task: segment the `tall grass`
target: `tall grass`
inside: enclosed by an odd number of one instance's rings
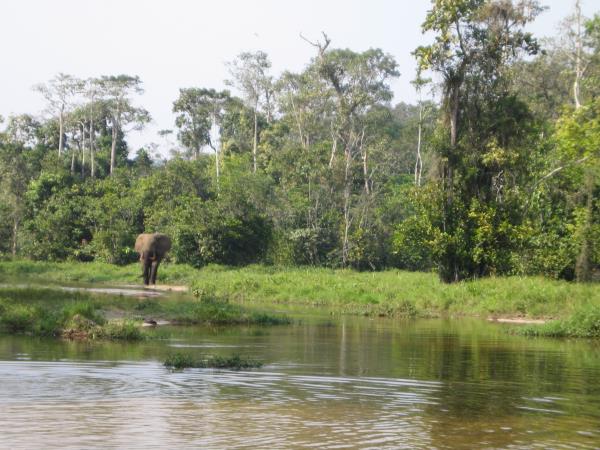
[[[164,283],[189,285],[203,307],[190,303],[175,303],[153,308],[182,321],[192,318],[195,322],[215,322],[227,321],[229,316],[243,314],[232,305],[265,305],[269,307],[280,304],[308,307],[322,307],[342,313],[388,316],[417,316],[421,317],[446,315],[511,316],[554,318],[569,318],[587,304],[600,305],[600,287],[596,284],[580,284],[551,280],[540,277],[517,277],[489,278],[449,285],[441,283],[433,273],[416,273],[391,270],[376,273],[304,267],[287,268],[256,265],[243,268],[233,268],[211,265],[199,270],[185,265],[165,264],[160,267],[159,282]],[[43,263],[27,261],[0,262],[0,279],[29,280],[60,283],[75,282],[140,283],[140,267],[136,264],[121,267],[100,263]],[[153,311],[150,302],[146,311],[140,308],[140,313]],[[258,316],[243,321],[262,321]]]

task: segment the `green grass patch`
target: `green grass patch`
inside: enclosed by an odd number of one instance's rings
[[[163,366],[173,369],[196,368],[211,368],[237,370],[241,370],[262,367],[262,362],[245,357],[236,354],[231,356],[220,356],[216,355],[210,356],[203,356],[195,358],[191,355],[183,353],[175,353],[167,357]]]
[[[179,324],[230,325],[275,325],[291,323],[291,319],[285,316],[266,313],[214,298],[201,300],[190,296],[180,296],[146,299],[141,300],[133,297],[86,293],[44,288],[0,288],[0,332],[15,334],[19,333],[42,336],[61,336],[73,339],[139,340],[147,337],[146,331],[141,328],[141,323],[144,318],[164,319]],[[120,318],[106,321],[107,316]]]
[[[552,321],[541,325],[533,325],[515,329],[514,333],[522,335],[536,337],[566,337],[589,338],[600,338],[600,305],[586,305],[575,311],[570,317],[564,319]]]
[[[258,265],[236,268],[211,265],[198,270],[185,265],[165,264],[160,267],[159,279],[161,283],[184,284],[189,286],[196,299],[143,300],[122,308],[140,317],[157,316],[182,323],[229,324],[269,324],[288,323],[288,318],[252,311],[258,307],[267,310],[284,305],[291,309],[320,307],[334,313],[392,317],[488,316],[509,317],[582,320],[576,313],[589,304],[600,306],[600,291],[597,284],[572,283],[546,279],[542,277],[494,277],[449,285],[440,282],[436,274],[406,272],[394,270],[373,273],[305,267],[290,268]],[[52,282],[75,282],[140,283],[140,267],[136,264],[121,267],[100,263],[40,263],[28,261],[0,262],[0,278]],[[27,321],[28,311],[22,310],[15,316],[14,325],[19,327],[19,320]]]
[[[41,262],[26,260],[15,260],[13,261],[0,261],[0,279],[25,281],[30,280],[43,280],[48,283],[56,284],[73,282],[92,283],[131,283],[142,284],[142,272],[139,264],[132,264],[120,266],[99,262]],[[192,266],[167,263],[162,263],[159,269],[158,282],[162,284],[189,284],[197,271]]]

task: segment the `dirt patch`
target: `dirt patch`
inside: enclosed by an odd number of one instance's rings
[[[158,285],[146,286],[145,285],[145,289],[162,291],[173,292],[186,292],[188,291],[188,287],[184,285],[162,285],[156,284]]]
[[[493,322],[503,323],[518,324],[545,324],[548,320],[540,319],[534,319],[519,317],[491,317],[486,320]]]

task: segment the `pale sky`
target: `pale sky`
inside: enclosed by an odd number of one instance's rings
[[[331,47],[349,48],[356,51],[378,48],[396,57],[402,76],[391,84],[395,94],[394,102],[415,102],[415,94],[410,84],[414,76],[415,64],[411,53],[417,46],[429,42],[421,33],[420,27],[431,4],[430,0],[278,0],[225,0],[217,1],[185,0],[0,0],[0,59],[0,115],[27,113],[41,114],[44,104],[41,95],[31,90],[32,86],[50,79],[61,71],[81,78],[120,74],[139,75],[146,93],[135,101],[150,111],[154,121],[141,133],[130,133],[127,138],[132,153],[144,144],[161,141],[156,132],[161,129],[175,129],[171,108],[180,88],[189,87],[225,88],[223,80],[229,76],[224,62],[233,60],[241,51],[266,51],[273,63],[272,74],[277,75],[284,70],[300,71],[315,53],[314,49],[299,37],[299,33],[316,41],[324,30],[332,40]],[[575,0],[541,0],[551,9],[541,15],[530,28],[540,37],[553,35],[560,20],[571,13]],[[583,0],[583,13],[589,17],[600,10],[596,0]]]

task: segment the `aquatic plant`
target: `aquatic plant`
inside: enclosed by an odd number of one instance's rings
[[[163,366],[174,369],[193,368],[212,368],[238,370],[262,367],[263,363],[252,359],[235,354],[230,356],[221,356],[217,355],[207,356],[203,356],[195,358],[188,354],[178,352],[167,357]]]

